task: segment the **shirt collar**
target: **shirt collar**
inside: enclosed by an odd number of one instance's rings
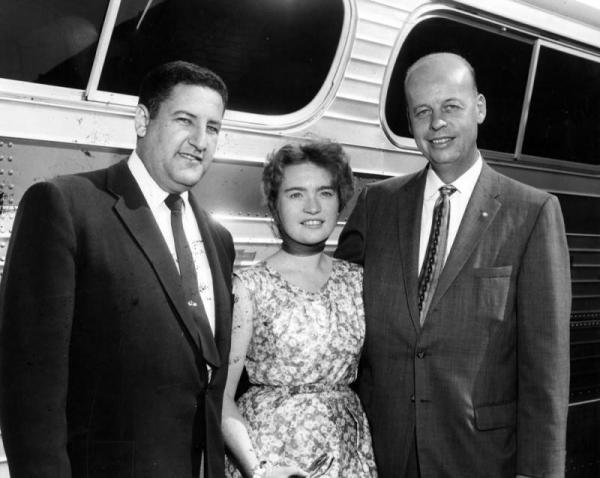
[[[478,152],[476,161],[474,163],[465,173],[451,183],[457,190],[458,193],[470,195],[473,190],[481,172],[483,164],[481,154]],[[445,184],[434,171],[432,167],[428,167],[426,182],[424,193],[424,200],[429,200],[436,199],[439,194],[439,188]]]
[[[141,159],[134,150],[131,154],[128,160],[128,166],[131,172],[139,186],[147,202],[151,209],[155,209],[161,205],[169,194],[161,188],[151,176]],[[185,206],[188,201],[188,190],[180,194],[182,198]]]

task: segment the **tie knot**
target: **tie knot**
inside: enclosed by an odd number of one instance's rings
[[[442,197],[448,196],[451,196],[457,189],[452,185],[445,185],[441,187],[440,186],[439,191]]]
[[[180,195],[174,194],[169,194],[165,201],[164,201],[167,206],[171,211],[180,212],[182,209],[183,205],[183,201]]]

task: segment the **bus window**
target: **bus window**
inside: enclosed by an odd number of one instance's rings
[[[136,96],[141,77],[147,70],[163,62],[177,59],[191,61],[214,70],[222,76],[231,91],[229,109],[251,113],[270,115],[280,115],[294,112],[307,105],[320,90],[330,69],[340,41],[344,18],[344,0],[308,0],[294,1],[272,0],[132,0],[121,4],[99,85],[99,90]]]
[[[523,146],[523,154],[596,165],[600,165],[600,63],[589,60],[550,48],[541,47]]]
[[[507,35],[497,26],[486,28],[479,28],[463,22],[441,17],[436,17],[423,20],[410,31],[402,46],[392,72],[385,105],[385,117],[392,134],[403,137],[410,137],[406,116],[406,106],[403,84],[405,74],[408,67],[421,56],[434,52],[447,51],[459,54],[467,59],[473,66],[477,75],[478,90],[486,96],[488,113],[484,123],[479,129],[478,144],[481,149],[510,153],[514,153],[531,57],[532,41]]]
[[[94,56],[108,1],[86,0],[57,0],[50,2],[43,0],[3,0],[0,18],[0,77],[10,79],[80,89],[86,88]]]

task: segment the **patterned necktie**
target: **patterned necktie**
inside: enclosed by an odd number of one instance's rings
[[[171,224],[173,232],[175,247],[182,285],[187,302],[198,328],[198,332],[203,355],[206,362],[215,367],[220,366],[220,358],[212,332],[204,307],[198,288],[197,276],[192,254],[191,249],[184,233],[182,215],[183,199],[178,195],[171,194],[165,199],[165,203],[171,211]]]
[[[450,197],[456,190],[455,186],[445,185],[439,188],[440,195],[436,201],[433,213],[432,225],[424,261],[420,272],[418,290],[418,303],[420,314],[421,326],[427,313],[438,282],[443,265],[446,252],[448,231],[450,214]]]

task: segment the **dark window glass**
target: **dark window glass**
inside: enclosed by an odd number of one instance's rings
[[[330,69],[337,49],[343,24],[344,6],[342,0],[303,0],[299,1],[267,0],[170,0],[152,3],[145,15],[143,10],[149,2],[136,0],[121,6],[99,86],[100,90],[136,95],[140,79],[147,70],[163,62],[178,59],[193,62],[212,69],[223,77],[230,90],[230,109],[262,114],[285,114],[298,110],[310,102],[321,88]]]
[[[548,48],[541,48],[522,153],[532,155],[591,164],[600,165],[600,64],[562,52]]]
[[[587,234],[600,236],[600,198],[570,195],[566,194],[556,194],[560,201],[564,218],[566,231],[570,233]]]
[[[9,79],[82,89],[86,88],[100,32],[109,0],[3,0],[1,4],[0,19],[0,77]]]
[[[404,42],[393,70],[386,100],[385,113],[388,124],[394,134],[401,136],[410,136],[406,115],[406,105],[403,84],[406,71],[411,64],[422,56],[430,53],[445,51],[456,53],[466,58],[476,70],[478,89],[487,99],[487,118],[479,129],[478,146],[484,149],[514,153],[532,50],[531,44],[455,21],[443,18],[432,18],[423,21],[413,28]]]

